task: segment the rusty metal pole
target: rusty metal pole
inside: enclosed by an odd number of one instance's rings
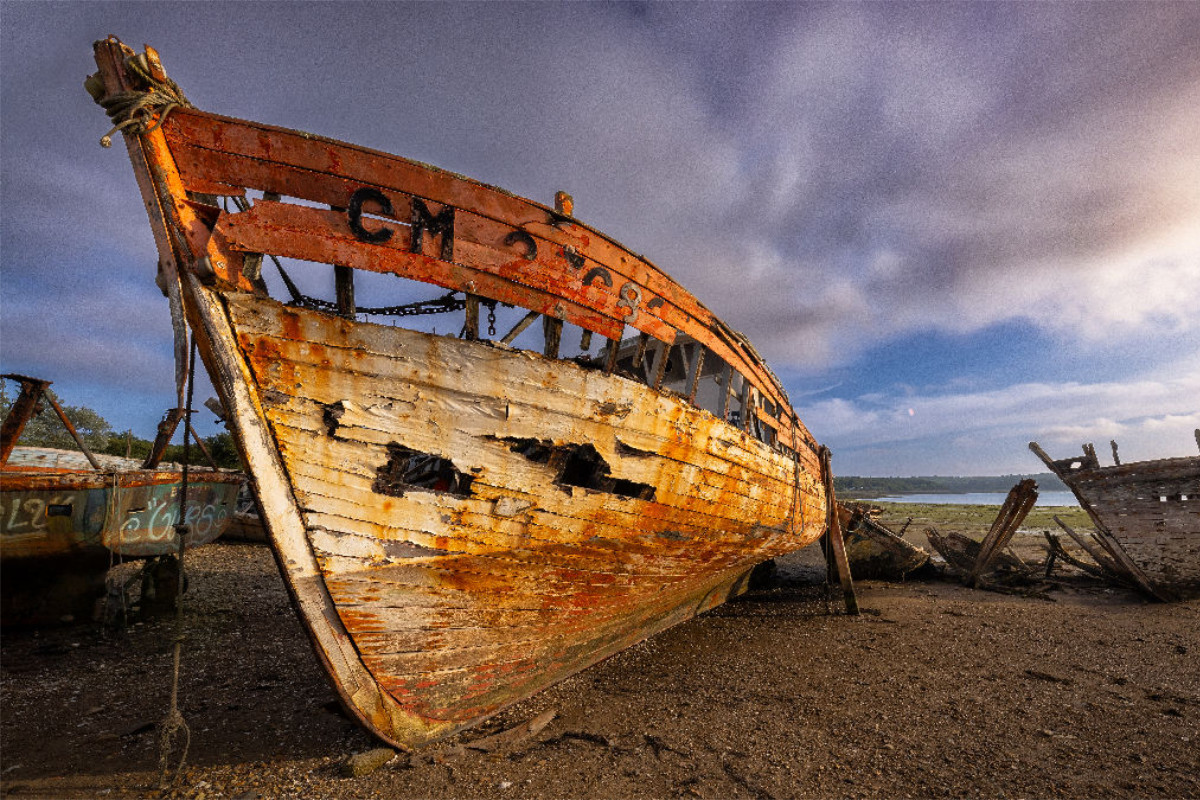
[[[51,382],[15,374],[5,374],[0,377],[19,382],[21,387],[20,393],[0,427],[0,465],[7,462],[26,425],[36,413],[37,403]]]

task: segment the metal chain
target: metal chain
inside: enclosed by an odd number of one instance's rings
[[[399,305],[379,307],[356,307],[356,313],[385,316],[412,316],[454,312],[465,309],[465,299],[456,298],[453,291],[437,298]],[[301,292],[276,256],[272,254],[268,254],[275,265],[292,299],[288,305],[326,312],[338,313],[340,310],[337,303],[306,295]],[[230,196],[239,213],[247,211],[251,208],[249,201],[240,196]],[[489,318],[489,325],[494,325],[494,303]],[[494,327],[490,330],[494,336]]]
[[[496,334],[495,321],[496,323],[495,302],[493,302],[489,305],[488,318],[488,335],[493,338]]]

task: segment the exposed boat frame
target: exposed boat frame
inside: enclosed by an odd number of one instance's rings
[[[1200,593],[1200,455],[1121,464],[1115,440],[1112,444],[1115,465],[1102,467],[1092,444],[1083,445],[1083,456],[1054,460],[1034,441],[1029,448],[1070,488],[1095,525],[1097,539],[1125,576],[1148,595],[1165,602]],[[1197,444],[1200,448],[1200,430],[1196,430]]]

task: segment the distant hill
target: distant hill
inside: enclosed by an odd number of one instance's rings
[[[839,498],[870,497],[915,493],[936,494],[952,494],[976,492],[1007,492],[1022,479],[1033,478],[1041,491],[1066,491],[1067,487],[1052,472],[1039,474],[959,477],[951,476],[886,477],[835,476],[834,487]]]

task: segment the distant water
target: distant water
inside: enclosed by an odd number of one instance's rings
[[[936,504],[951,504],[993,506],[1002,506],[1007,496],[1007,492],[979,492],[977,493],[943,494],[915,494],[893,495],[870,499],[877,502]],[[1070,491],[1040,491],[1036,506],[1079,506],[1078,501]]]

